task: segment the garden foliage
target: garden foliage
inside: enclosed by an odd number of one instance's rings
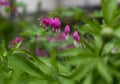
[[[42,25],[31,24],[25,23],[21,29],[20,36],[15,38],[11,41],[7,42],[9,40],[2,40],[0,50],[0,84],[120,84],[120,11],[117,0],[101,0],[101,10],[96,12],[97,14],[97,18],[95,13],[89,14],[84,13],[82,9],[76,8],[72,8],[71,10],[65,9],[60,8],[50,13],[46,16],[39,19],[39,21]],[[98,21],[98,18],[102,18],[101,22]],[[0,26],[3,24],[0,20]],[[21,27],[20,23],[18,27]],[[47,26],[47,29],[43,28]],[[50,22],[48,26],[49,20]],[[55,28],[57,31],[56,33]],[[54,31],[53,29],[54,26]]]

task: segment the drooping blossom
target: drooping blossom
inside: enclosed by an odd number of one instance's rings
[[[17,37],[11,41],[9,46],[10,48],[17,44],[18,43],[22,41],[23,40],[19,37]]]
[[[48,27],[51,26],[52,27],[52,31],[55,32],[60,32],[60,30],[61,22],[59,18],[43,18],[40,23],[42,23],[45,27],[46,30],[48,30]]]
[[[69,38],[70,30],[69,24],[68,26],[67,24],[64,30],[66,40]]]
[[[79,47],[80,37],[78,32],[76,30],[73,34],[74,41],[74,45],[77,47]]]
[[[50,24],[52,18],[43,18],[41,21],[41,22],[45,27],[46,31],[48,31],[48,27]]]
[[[60,30],[61,22],[59,18],[54,18],[50,20],[50,26],[52,27],[52,31],[55,32],[60,32]]]

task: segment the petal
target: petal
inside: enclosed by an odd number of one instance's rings
[[[80,46],[79,41],[78,43],[75,39],[74,41],[74,45],[75,47],[79,47]]]

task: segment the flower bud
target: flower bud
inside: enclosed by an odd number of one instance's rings
[[[9,47],[11,48],[18,43],[22,41],[23,40],[19,37],[17,37],[11,41]]]
[[[69,37],[70,29],[69,25],[66,25],[65,29],[64,30],[65,38],[68,39]]]
[[[79,35],[77,31],[75,31],[73,35],[74,40],[78,42],[80,41],[80,39]]]
[[[77,31],[75,31],[73,35],[74,41],[74,45],[77,47],[79,47],[80,43],[79,45],[80,39],[79,35]]]

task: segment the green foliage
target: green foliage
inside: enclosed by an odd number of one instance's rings
[[[46,32],[43,27],[44,26],[39,26],[34,24],[24,25],[20,34],[23,38],[23,41],[16,44],[11,48],[8,48],[8,44],[5,44],[7,43],[3,41],[1,42],[0,53],[0,83],[3,84],[120,84],[120,30],[120,26],[119,21],[120,13],[119,15],[120,10],[117,7],[117,0],[101,0],[102,7],[102,11],[100,11],[101,15],[92,13],[92,17],[96,17],[100,16],[101,19],[102,17],[103,22],[101,23],[96,19],[89,19],[92,18],[87,16],[86,16],[84,12],[80,9],[78,8],[74,8],[70,10],[66,9],[60,9],[56,10],[49,14],[49,16],[56,17],[56,16],[60,18],[62,21],[63,19],[62,24],[67,24],[67,23],[71,25],[72,31],[75,30],[79,31],[80,37],[80,45],[78,48],[74,47],[70,48],[65,48],[66,45],[71,43],[74,40],[70,37],[66,42],[61,42],[54,40],[50,42],[46,41],[47,37],[52,37],[56,38],[58,34],[54,34],[50,32]],[[47,50],[46,55],[42,54],[39,56],[35,54],[35,49],[38,48],[41,50]],[[71,23],[69,18],[76,22],[72,23]],[[19,3],[18,6],[23,6],[23,4]],[[62,50],[57,50],[57,48],[62,48]],[[80,23],[83,22],[82,24]],[[0,29],[3,30],[5,29]]]
[[[103,12],[104,16],[104,21],[105,19],[106,24],[108,24],[108,26],[112,23],[114,18],[113,18],[115,14],[117,7],[117,0],[101,0]],[[113,5],[113,3],[114,3],[114,4]]]

